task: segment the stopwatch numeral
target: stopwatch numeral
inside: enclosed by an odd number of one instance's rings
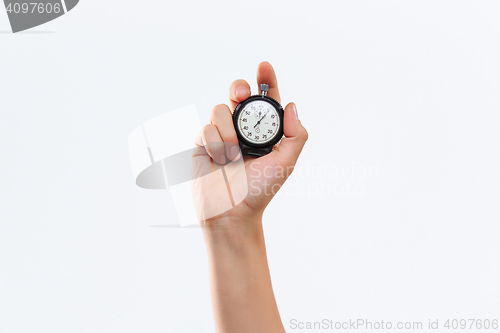
[[[267,135],[265,134],[261,136],[264,138],[262,139],[267,139]]]
[[[255,139],[258,140],[259,138],[259,136],[255,136]]]
[[[275,115],[271,115],[271,118],[275,118]]]
[[[251,114],[250,111],[245,111],[246,116],[247,115],[250,115]]]
[[[248,126],[244,126],[243,128],[244,130],[248,130]]]
[[[276,123],[272,123],[272,126],[276,126]]]
[[[243,122],[247,122],[247,118],[243,118],[242,120]]]
[[[268,133],[271,134],[274,132],[272,130],[268,130]]]
[[[248,132],[247,136],[250,137],[252,136],[252,133],[250,132]]]

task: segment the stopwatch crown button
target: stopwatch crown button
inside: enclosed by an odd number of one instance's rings
[[[266,96],[269,89],[269,85],[267,84],[260,84],[260,90],[262,95],[265,96]]]

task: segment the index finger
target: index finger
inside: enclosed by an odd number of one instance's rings
[[[280,103],[281,103],[279,91],[276,77],[275,72],[272,66],[269,62],[266,61],[259,64],[257,71],[257,81],[259,88],[261,84],[268,84],[269,88],[268,95]]]

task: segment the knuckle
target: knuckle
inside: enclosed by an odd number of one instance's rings
[[[210,138],[214,136],[213,135],[217,130],[216,126],[212,124],[206,124],[202,129],[202,135],[204,139]]]
[[[211,116],[210,118],[213,119],[219,118],[223,116],[227,111],[227,106],[224,104],[218,104],[212,109]]]
[[[304,127],[303,132],[304,132],[303,135],[304,142],[306,142],[308,140],[309,136],[309,135],[306,129]]]
[[[211,124],[209,124],[205,125],[202,129],[202,132],[205,133],[206,133],[214,129],[215,125]]]
[[[307,142],[309,136],[307,131],[306,129],[302,127],[299,131],[295,139],[297,140],[297,143],[299,143],[303,145]]]

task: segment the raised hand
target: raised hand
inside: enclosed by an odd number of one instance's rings
[[[209,177],[194,177],[192,189],[198,216],[202,225],[220,227],[229,227],[243,224],[255,217],[261,216],[265,208],[272,198],[276,194],[293,170],[299,155],[308,137],[308,133],[301,123],[298,118],[296,105],[292,102],[286,106],[284,114],[284,136],[269,155],[261,157],[244,156],[242,162],[239,149],[237,136],[233,125],[232,114],[237,104],[251,96],[250,85],[245,80],[237,80],[231,84],[229,93],[230,101],[229,106],[221,104],[214,107],[210,116],[210,123],[201,130],[195,141],[198,153],[194,155],[195,163],[194,172],[206,174],[217,170],[228,161],[239,161],[227,164],[220,173]],[[269,84],[268,95],[281,103],[275,72],[273,68],[268,62],[263,62],[258,66],[257,75],[258,86],[263,83]],[[229,189],[233,200],[227,199]],[[261,120],[267,115],[263,114]]]

